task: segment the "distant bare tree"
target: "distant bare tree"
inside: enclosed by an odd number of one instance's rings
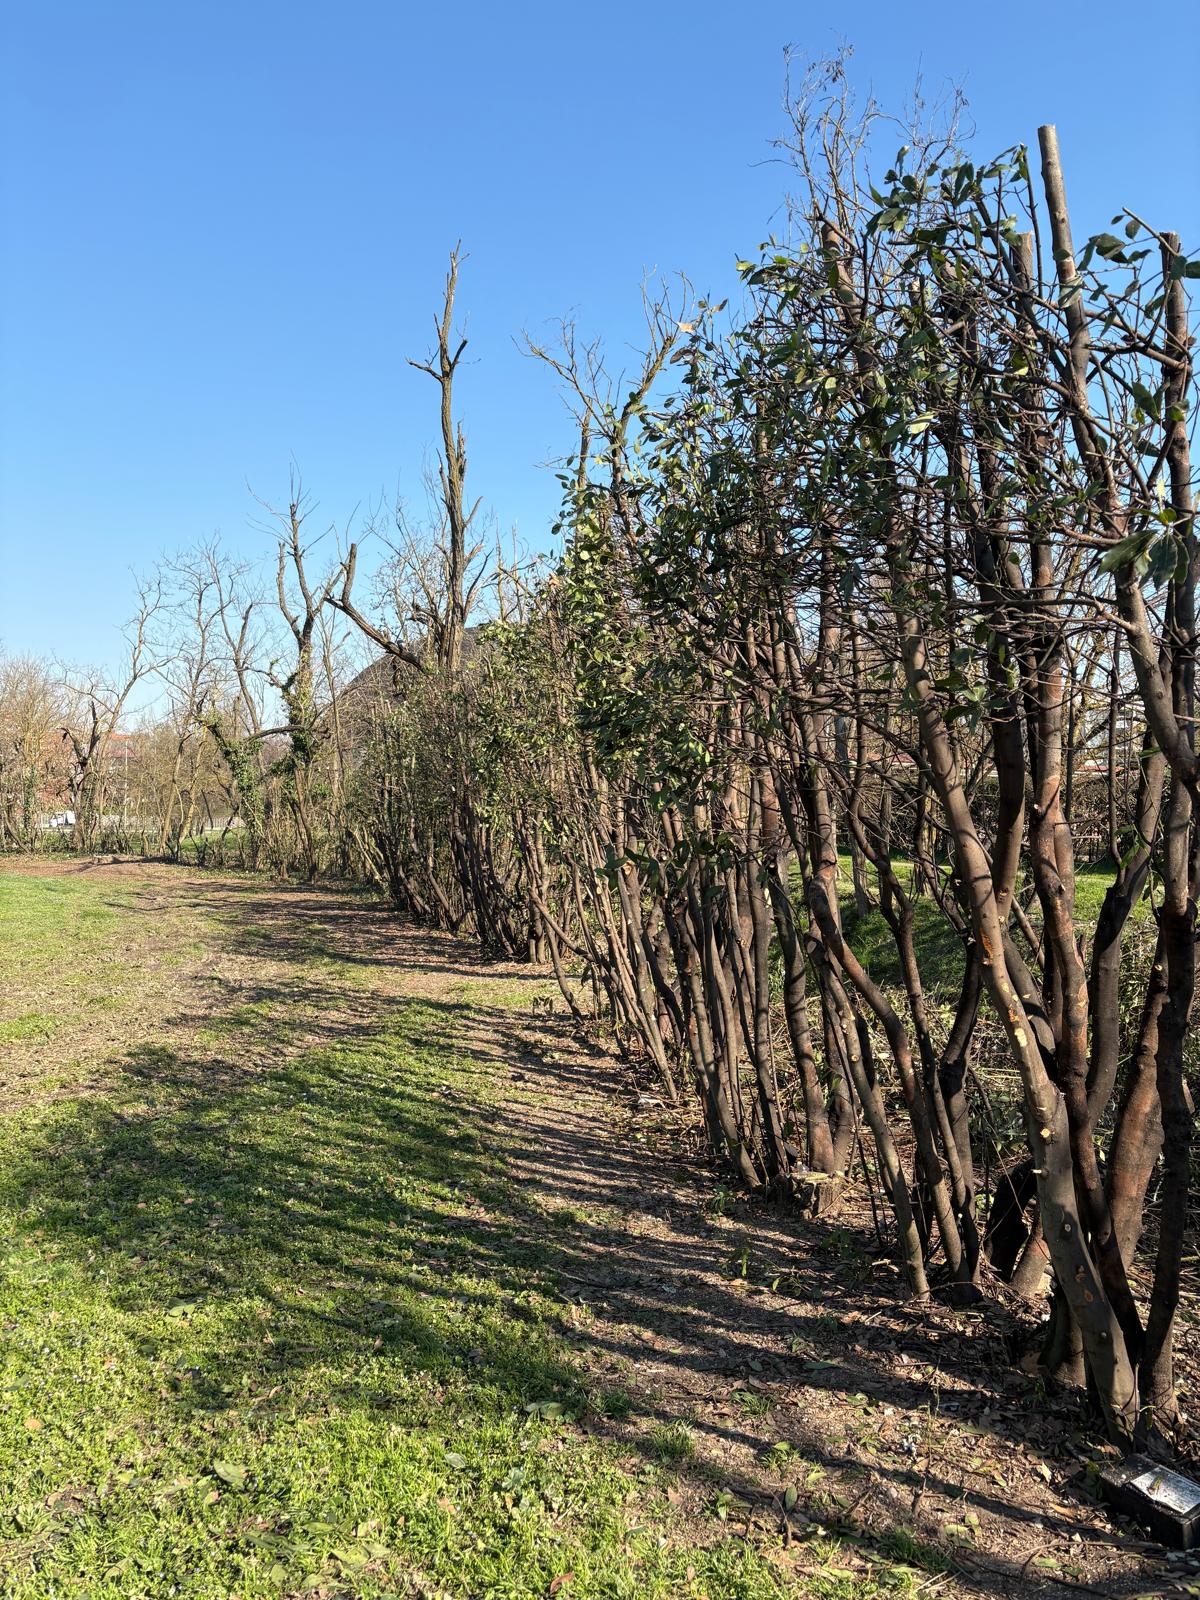
[[[163,605],[162,577],[139,587],[139,608],[124,632],[126,649],[121,666],[114,677],[99,672],[65,675],[71,705],[60,731],[70,750],[69,787],[70,809],[74,812],[73,845],[80,850],[95,849],[103,830],[105,762],[109,746],[136,685],[163,667],[166,655],[151,629]]]
[[[468,511],[465,496],[467,453],[462,425],[454,417],[453,383],[468,340],[454,334],[453,321],[459,267],[465,259],[458,245],[451,253],[441,316],[435,319],[436,348],[425,361],[410,360],[410,365],[432,377],[439,386],[442,449],[438,458],[437,489],[440,527],[431,541],[424,540],[410,527],[401,507],[395,517],[400,541],[395,545],[392,587],[401,621],[415,624],[420,638],[411,641],[377,624],[362,612],[352,598],[358,555],[358,544],[351,542],[343,568],[341,591],[330,596],[332,604],[352,619],[369,638],[395,660],[414,667],[435,666],[451,675],[458,671],[467,621],[487,575],[487,565],[480,560],[486,541],[468,542],[481,502],[478,497]]]
[[[31,848],[36,841],[40,809],[65,794],[65,773],[59,732],[64,715],[63,686],[52,665],[32,656],[0,657],[0,839],[6,847]]]
[[[159,775],[158,818],[159,847],[175,856],[191,828],[199,800],[198,783],[202,770],[202,753],[206,734],[203,717],[215,683],[214,638],[218,623],[220,601],[218,583],[219,554],[214,543],[183,554],[164,566],[162,576],[169,589],[169,609],[174,621],[171,649],[159,673],[169,698],[165,726],[158,730],[160,744],[165,742],[163,769]]]
[[[279,610],[290,632],[294,655],[288,662],[272,661],[267,677],[282,699],[287,723],[278,731],[288,736],[288,751],[276,764],[276,774],[282,781],[284,795],[298,832],[306,875],[314,877],[318,869],[318,850],[310,792],[312,770],[323,741],[325,707],[318,704],[315,692],[316,649],[325,643],[317,625],[344,570],[338,564],[319,582],[311,578],[307,563],[310,550],[303,542],[303,526],[313,506],[296,473],[292,477],[287,511],[271,513],[282,529],[277,542],[276,593]]]

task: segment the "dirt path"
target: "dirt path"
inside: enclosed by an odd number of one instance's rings
[[[552,985],[528,968],[481,963],[469,944],[402,925],[367,898],[133,864],[65,865],[62,872],[92,872],[115,890],[134,892],[146,917],[169,923],[174,908],[199,904],[241,934],[217,961],[181,952],[147,971],[144,1024],[169,991],[172,1027],[202,1028],[215,996],[243,1004],[252,1023],[296,1013],[287,1048],[330,1036],[410,997],[453,1009],[457,1048],[487,1081],[494,1140],[520,1179],[543,1248],[550,1238],[564,1330],[598,1390],[608,1394],[604,1417],[580,1425],[616,1440],[634,1466],[649,1458],[673,1468],[672,1503],[711,1540],[714,1520],[776,1546],[782,1533],[796,1575],[826,1560],[825,1528],[853,1537],[839,1548],[840,1571],[870,1570],[878,1556],[925,1572],[924,1592],[948,1594],[1195,1594],[1200,1560],[1167,1559],[1108,1521],[1087,1490],[1098,1443],[1072,1394],[1046,1393],[1039,1379],[1014,1369],[1008,1351],[1013,1322],[995,1305],[968,1312],[905,1304],[894,1267],[859,1230],[765,1212],[726,1192],[679,1127],[596,1042],[576,1037],[561,1011],[543,1014]],[[55,1038],[54,1049],[87,1050],[86,1022]],[[313,962],[331,973],[327,992],[313,992]],[[303,995],[294,974],[302,957]]]

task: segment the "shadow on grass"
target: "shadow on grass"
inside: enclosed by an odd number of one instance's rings
[[[685,1298],[689,1279],[712,1271],[726,1245],[688,1235],[629,1238],[600,1271],[587,1237],[548,1226],[545,1213],[498,1178],[497,1152],[481,1140],[468,1017],[460,1007],[409,1003],[324,1047],[265,1071],[140,1045],[123,1062],[126,1093],[117,1103],[54,1107],[42,1136],[11,1164],[1,1186],[32,1228],[91,1267],[117,1310],[131,1314],[141,1357],[170,1374],[166,1399],[183,1422],[237,1410],[249,1391],[278,1383],[280,1424],[313,1407],[363,1406],[406,1427],[429,1424],[429,1393],[410,1394],[409,1379],[422,1373],[437,1386],[469,1385],[474,1407],[489,1415],[550,1401],[573,1413],[619,1413],[624,1362],[646,1358],[640,1335],[668,1330],[678,1352],[667,1363],[709,1373],[733,1393],[757,1371],[779,1382],[805,1383],[920,1411],[931,1403],[930,1385],[916,1376],[904,1383],[865,1354],[828,1365],[818,1380],[804,1373],[804,1356],[780,1363],[764,1353],[764,1318],[748,1315],[744,1296]],[[636,1395],[636,1411],[666,1429],[681,1422],[712,1443],[754,1448],[787,1437],[807,1462],[834,1473],[862,1473],[862,1461],[804,1418],[701,1415],[670,1392],[669,1371],[661,1391]],[[553,1178],[556,1193],[585,1206],[622,1206],[642,1177],[633,1154],[584,1147],[576,1133],[539,1128],[536,1146],[505,1145]],[[587,1389],[559,1342],[567,1319],[546,1311],[547,1278],[579,1299],[581,1278],[595,1298],[620,1309],[617,1335],[608,1321],[573,1337],[613,1361],[612,1383]],[[826,1271],[820,1312],[775,1312],[776,1330],[795,1340],[822,1339],[820,1319],[862,1309],[861,1294]],[[874,1469],[896,1496],[960,1491],[933,1473],[879,1462]],[[653,1435],[613,1420],[603,1430],[653,1462]],[[848,1514],[843,1532],[887,1551],[894,1533]],[[700,1466],[680,1461],[677,1474],[710,1499],[719,1485]],[[984,1344],[976,1373],[983,1392],[1002,1400],[1003,1388]],[[907,1343],[914,1365],[939,1358],[915,1329]],[[1020,1516],[1002,1494],[972,1495],[972,1505]],[[719,1486],[752,1499],[760,1492],[734,1470]],[[446,1077],[445,1039],[457,1030],[460,1071]],[[939,1562],[914,1543],[904,1559]],[[819,1519],[838,1527],[838,1511],[827,1507]]]
[[[146,1357],[156,1360],[175,1345],[184,1322],[195,1367],[179,1396],[184,1405],[226,1405],[245,1375],[362,1361],[353,1383],[372,1390],[372,1365],[387,1358],[438,1376],[469,1370],[499,1403],[517,1406],[576,1389],[533,1305],[531,1274],[545,1258],[514,1234],[502,1210],[509,1203],[494,1157],[480,1147],[453,1088],[445,1084],[439,1017],[409,1004],[388,1025],[343,1030],[339,1042],[266,1070],[178,1054],[161,1046],[135,1046],[122,1063],[127,1094],[111,1101],[54,1106],[29,1144],[9,1161],[0,1190],[32,1230],[91,1263],[116,1309],[137,1315]]]
[[[235,1410],[251,1389],[280,1385],[264,1409],[290,1421],[307,1408],[359,1404],[407,1427],[436,1418],[439,1389],[469,1389],[480,1410],[495,1414],[550,1402],[617,1415],[624,1363],[644,1362],[650,1337],[662,1383],[634,1398],[639,1413],[664,1430],[683,1423],[719,1447],[790,1442],[805,1461],[837,1475],[871,1473],[889,1493],[890,1527],[828,1509],[821,1518],[870,1543],[908,1537],[904,1508],[926,1494],[960,1498],[963,1487],[929,1463],[864,1458],[795,1399],[822,1389],[919,1414],[940,1404],[936,1376],[948,1355],[935,1322],[904,1318],[897,1301],[863,1289],[869,1255],[828,1222],[804,1222],[804,1250],[788,1253],[796,1219],[774,1223],[782,1262],[796,1281],[796,1305],[751,1306],[735,1286],[714,1295],[711,1278],[727,1266],[728,1241],[684,1219],[659,1232],[610,1235],[551,1225],[537,1195],[505,1180],[504,1157],[542,1178],[560,1205],[628,1211],[671,1175],[583,1115],[493,1114],[498,1032],[512,1028],[512,1013],[460,1003],[348,995],[312,969],[314,958],[384,966],[399,955],[446,979],[489,976],[460,943],[404,928],[378,907],[319,890],[221,882],[214,900],[240,952],[264,947],[294,969],[288,980],[239,984],[224,1012],[171,1019],[181,1034],[206,1028],[214,1052],[141,1044],[126,1051],[110,1098],[49,1107],[0,1173],[0,1195],[124,1314],[142,1356],[171,1374],[164,1400],[189,1419]],[[987,1418],[978,1431],[1012,1447],[1029,1442],[999,1326],[982,1314],[955,1360]],[[699,1414],[675,1379],[700,1375],[725,1394],[767,1393],[771,1416]],[[581,1102],[607,1071],[613,1096],[625,1091],[609,1067],[567,1055],[554,1064],[555,1090],[578,1088]],[[321,1045],[288,1056],[289,1023],[277,1014],[296,1001],[320,1020]],[[560,1342],[563,1335],[611,1364],[613,1380],[588,1388]],[[971,1505],[1013,1523],[1036,1518],[996,1488],[971,1490]],[[1022,1559],[969,1579],[980,1591],[1021,1592]],[[652,1437],[614,1419],[607,1429],[626,1447],[655,1459]],[[590,1302],[616,1314],[574,1327],[563,1301]],[[879,1337],[845,1332],[867,1303],[882,1317]],[[556,1022],[529,1025],[549,1055],[563,1039]],[[711,1495],[712,1477],[680,1461],[680,1474]],[[1039,1522],[1064,1535],[1074,1523],[1040,1510]],[[755,1486],[730,1472],[724,1486],[753,1498]],[[1145,1584],[1134,1574],[1108,1591],[1134,1593]],[[416,1397],[401,1377],[432,1380]],[[900,1339],[908,1371],[894,1365]]]

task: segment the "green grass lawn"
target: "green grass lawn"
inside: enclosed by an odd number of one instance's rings
[[[955,993],[962,982],[963,956],[962,943],[933,900],[924,894],[914,899],[914,943],[923,984],[928,992]],[[877,982],[899,988],[903,982],[892,931],[882,913],[874,908],[861,917],[854,910],[851,858],[848,854],[838,858],[842,879],[839,896],[844,926],[851,947]],[[1079,870],[1076,880],[1076,915],[1081,930],[1089,941],[1114,874],[1111,867],[1102,866]],[[1136,926],[1150,918],[1149,902],[1144,899],[1133,908],[1132,921]],[[894,865],[902,885],[908,886],[912,870],[910,861],[897,860]],[[874,869],[867,869],[872,894],[876,893]],[[1033,923],[1040,924],[1040,911],[1035,904],[1032,914]]]
[[[0,894],[0,949],[3,953],[4,986],[0,989],[0,1046],[6,1041],[52,1036],[62,1016],[104,995],[119,974],[107,959],[112,938],[122,915],[122,896],[100,888],[92,879],[5,877]],[[28,1004],[30,994],[36,994],[37,1005]]]
[[[868,1584],[837,1567],[790,1590],[771,1554],[731,1534],[715,1514],[703,1540],[679,1527],[666,1495],[673,1464],[653,1456],[635,1466],[578,1423],[629,1399],[584,1388],[569,1352],[535,1217],[509,1181],[489,1124],[490,1085],[478,1062],[455,1048],[465,1001],[363,1000],[361,969],[334,986],[325,951],[313,976],[297,966],[295,1007],[325,1024],[322,1042],[295,1048],[279,1005],[240,1002],[197,1019],[164,1011],[154,1035],[126,1037],[72,1083],[7,1099],[0,1127],[0,1593],[8,1600],[410,1595],[467,1597],[838,1596],[877,1594],[876,1581],[907,1593],[915,1577],[905,1566]],[[61,994],[86,1004],[72,972],[105,965],[131,918],[149,916],[134,890],[113,895],[86,877],[23,878],[0,875],[0,964],[56,994],[62,1025],[78,1026]],[[143,926],[148,960],[159,928],[217,961],[238,931],[185,901]],[[24,1046],[18,1029],[0,1047],[6,1070]]]

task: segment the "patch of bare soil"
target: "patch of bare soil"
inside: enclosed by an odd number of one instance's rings
[[[139,883],[149,880],[167,880],[179,870],[164,863],[145,861],[137,857],[125,857],[112,855],[78,856],[63,854],[4,855],[0,863],[0,868],[6,876],[24,876],[38,878],[51,878],[77,876],[92,876],[101,871],[107,880]]]

